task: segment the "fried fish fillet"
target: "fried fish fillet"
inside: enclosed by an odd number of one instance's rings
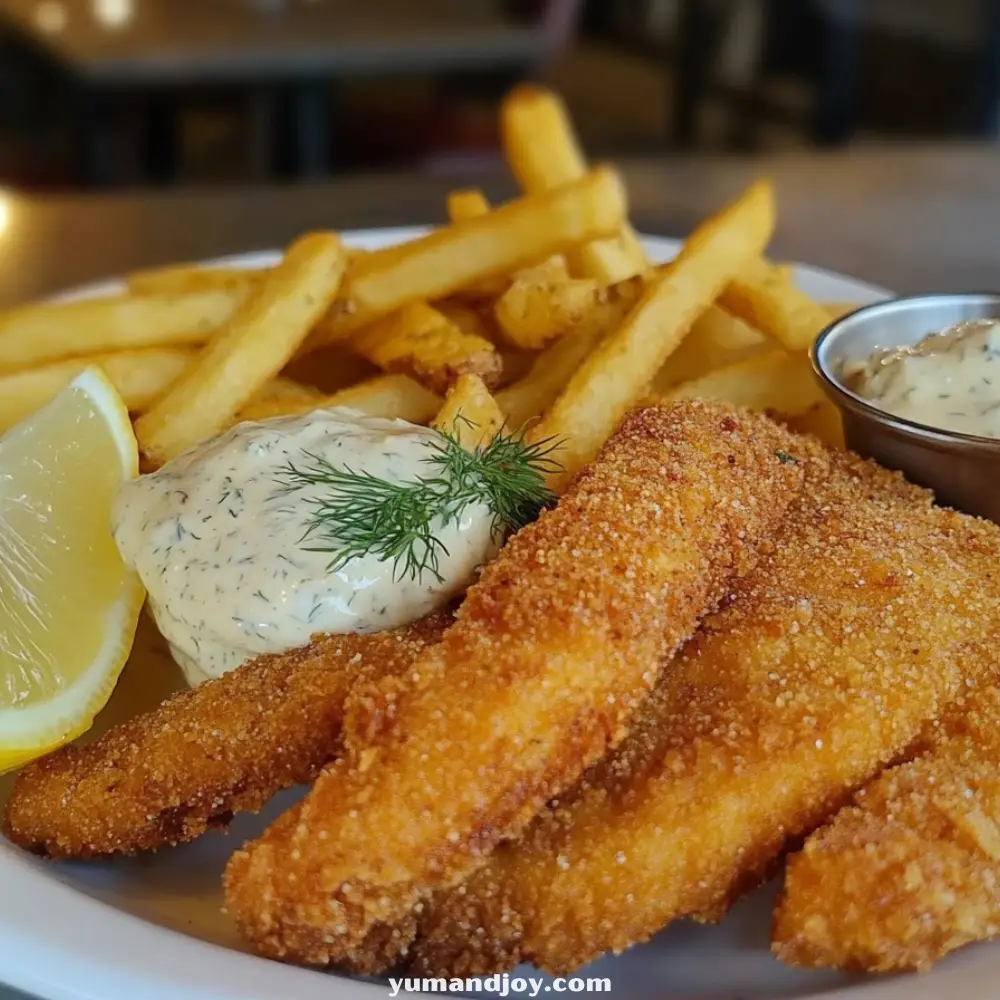
[[[879,972],[925,969],[951,951],[969,943],[1000,935],[1000,692],[990,687],[971,699],[967,709],[955,714],[924,757],[892,769],[858,794],[856,804],[841,811],[830,824],[809,838],[803,850],[790,858],[784,894],[777,908],[772,947],[776,956],[791,964]]]
[[[375,634],[319,637],[305,649],[259,658],[218,679],[172,697],[159,708],[115,728],[88,746],[70,745],[24,768],[17,778],[6,807],[3,826],[6,837],[29,850],[55,858],[83,858],[114,854],[130,854],[191,840],[209,829],[226,826],[234,813],[259,810],[277,791],[311,779],[341,750],[344,701],[353,684],[363,677],[404,671],[428,645],[437,641],[452,618],[437,614],[403,629]]]
[[[435,888],[456,884],[471,873],[500,839],[517,834],[552,795],[559,794],[625,733],[632,711],[649,695],[663,657],[693,633],[700,618],[723,598],[734,576],[752,565],[755,543],[775,528],[801,484],[801,471],[790,455],[795,437],[764,418],[691,401],[674,407],[649,407],[628,416],[593,465],[579,476],[557,507],[514,536],[470,591],[443,641],[420,657],[402,679],[365,693],[354,724],[371,744],[325,771],[293,817],[234,855],[226,875],[227,905],[243,935],[261,955],[319,965],[338,961],[363,970],[387,955],[386,943],[398,941],[416,906]]]
[[[607,951],[622,951],[679,918],[718,919],[738,894],[765,875],[790,839],[806,834],[833,814],[849,794],[901,754],[925,726],[996,663],[995,637],[1000,620],[1000,528],[930,505],[928,495],[888,473],[844,454],[808,458],[802,498],[770,556],[737,586],[731,604],[710,619],[667,670],[628,739],[537,819],[520,841],[501,846],[471,880],[426,906],[410,956],[415,970],[434,975],[493,973],[526,959],[555,973],[567,973]]]

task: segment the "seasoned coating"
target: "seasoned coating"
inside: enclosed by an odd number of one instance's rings
[[[869,972],[888,972],[927,968],[955,948],[1000,935],[1000,692],[990,687],[971,699],[971,704],[949,721],[926,756],[891,770],[857,794],[856,804],[841,811],[834,820],[809,838],[803,850],[790,859],[784,894],[777,908],[772,947],[776,956],[789,963],[813,967],[830,966]]]
[[[427,907],[412,954],[414,967],[429,974],[495,972],[523,959],[565,974],[608,950],[623,951],[678,918],[717,919],[738,894],[766,874],[789,840],[802,836],[832,815],[852,792],[903,753],[927,723],[996,665],[995,638],[1000,623],[1000,528],[930,505],[927,494],[847,455],[809,458],[803,494],[772,554],[738,586],[731,605],[711,619],[668,669],[628,740],[534,823],[520,842],[500,847],[473,880]]]
[[[210,829],[226,826],[234,813],[259,810],[277,791],[311,779],[341,750],[344,700],[353,683],[364,677],[404,671],[423,649],[441,636],[451,616],[437,615],[397,631],[374,634],[317,637],[310,646],[284,654],[264,656],[195,689],[178,694],[153,711],[126,722],[87,746],[70,745],[22,769],[13,787],[4,818],[4,834],[14,842],[34,852],[56,858],[83,858],[114,854],[130,854],[191,840]]]
[[[715,405],[688,403],[674,407],[652,407],[633,413],[556,507],[516,535],[471,588],[452,629],[399,680],[359,695],[350,725],[370,744],[324,773],[296,813],[295,829],[265,835],[234,856],[226,875],[228,907],[243,934],[262,955],[320,965],[335,961],[370,969],[369,933],[381,924],[400,935],[411,912],[433,889],[458,883],[474,870],[499,840],[517,834],[553,794],[561,792],[627,732],[627,721],[654,684],[662,659],[693,633],[701,616],[724,598],[734,573],[744,573],[754,559],[754,544],[776,526],[801,483],[801,471],[789,453],[795,438],[768,420]]]

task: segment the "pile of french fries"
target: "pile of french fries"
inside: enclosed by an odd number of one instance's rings
[[[447,200],[449,223],[412,242],[368,252],[346,247],[335,233],[314,232],[297,239],[271,269],[247,270],[173,266],[131,274],[121,295],[61,304],[32,304],[0,314],[0,431],[5,431],[46,402],[88,364],[102,367],[133,413],[144,466],[152,469],[241,420],[298,414],[320,407],[346,406],[367,414],[462,430],[463,439],[471,448],[502,426],[562,442],[552,486],[558,490],[595,455],[628,408],[649,397],[720,399],[773,414],[838,446],[843,443],[837,413],[821,396],[805,355],[815,336],[844,308],[816,303],[796,288],[791,270],[764,257],[776,219],[771,186],[756,181],[738,200],[696,228],[674,261],[654,267],[628,222],[624,188],[614,169],[587,166],[561,100],[543,87],[522,86],[503,102],[501,120],[506,158],[524,194],[509,203],[492,207],[479,190],[455,191]]]

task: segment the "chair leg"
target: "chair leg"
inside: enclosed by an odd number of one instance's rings
[[[672,134],[674,144],[679,147],[691,147],[697,140],[699,115],[708,87],[731,4],[730,0],[680,0],[675,48],[675,97],[668,132]]]
[[[179,95],[172,93],[152,93],[147,96],[145,104],[145,120],[143,124],[142,177],[143,182],[161,185],[173,184],[177,179],[180,163],[180,122]]]
[[[841,0],[836,16],[826,18],[822,42],[823,49],[811,130],[814,141],[825,146],[848,142],[857,127],[860,79],[862,0]]]
[[[73,171],[76,183],[84,187],[100,188],[112,186],[118,178],[115,153],[115,133],[109,99],[101,92],[87,88],[81,88],[74,94],[72,127],[73,135]]]
[[[329,174],[332,163],[333,123],[333,103],[331,99],[332,86],[327,80],[300,81],[292,85],[291,96],[295,151],[295,175],[304,178],[319,178]]]
[[[1000,138],[1000,3],[990,2],[985,4],[987,21],[984,34],[984,43],[985,47],[973,109],[970,127],[973,134],[979,137],[996,141]]]

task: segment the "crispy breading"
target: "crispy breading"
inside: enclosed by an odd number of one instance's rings
[[[4,833],[14,842],[34,852],[57,858],[128,854],[194,839],[208,829],[226,826],[234,813],[259,810],[277,791],[311,779],[340,751],[344,700],[352,685],[363,677],[404,671],[425,647],[439,639],[451,616],[436,615],[400,630],[375,634],[318,637],[306,648],[259,658],[220,678],[174,696],[157,709],[118,726],[91,744],[68,746],[26,767],[17,777],[4,815]]]
[[[830,966],[873,973],[927,968],[954,949],[1000,935],[1000,691],[988,687],[944,725],[927,755],[891,770],[857,794],[856,804],[841,811],[832,822],[809,838],[803,850],[790,859],[783,896],[776,911],[772,949],[785,962],[812,967]]]
[[[233,856],[226,878],[228,908],[248,942],[262,955],[320,965],[338,961],[369,969],[368,935],[380,924],[395,929],[433,889],[458,883],[478,867],[497,842],[521,831],[548,799],[566,788],[624,734],[634,709],[648,696],[663,658],[693,633],[700,618],[724,597],[734,576],[753,564],[756,543],[776,527],[801,484],[801,470],[790,454],[795,438],[766,419],[716,405],[690,402],[673,407],[652,407],[632,413],[555,509],[515,535],[469,592],[452,629],[405,674],[380,690],[365,690],[353,724],[371,743],[324,773],[296,813],[295,829],[266,834]]]
[[[427,975],[493,973],[526,959],[556,973],[566,973],[607,951],[623,951],[678,918],[718,919],[737,895],[766,874],[789,841],[809,832],[835,812],[851,793],[905,751],[926,724],[996,665],[995,636],[1000,625],[1000,528],[929,504],[929,495],[856,458],[830,455],[808,459],[803,494],[771,556],[735,588],[732,604],[711,619],[668,669],[628,740],[541,815],[520,841],[499,848],[474,879],[426,908],[411,961]]]

